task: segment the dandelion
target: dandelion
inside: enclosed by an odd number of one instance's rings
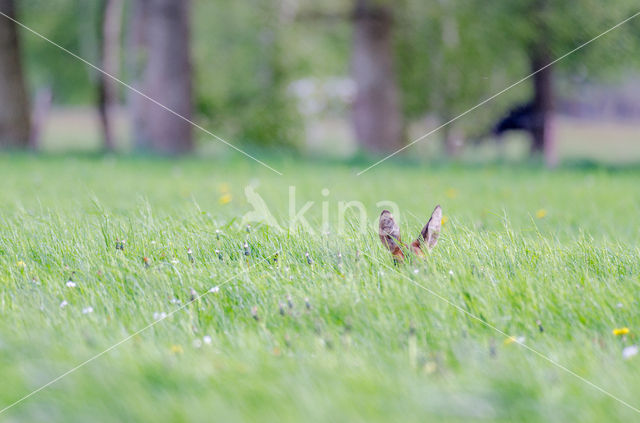
[[[84,314],[88,314],[93,313],[94,310],[93,307],[89,306],[84,308],[83,307],[82,313]]]
[[[548,213],[547,212],[545,209],[538,209],[536,213],[536,218],[538,219],[542,219],[546,217]]]
[[[209,291],[211,293],[215,293],[219,292],[219,286],[214,286],[216,287],[212,287]]]
[[[65,300],[63,300],[60,304],[61,305],[58,307],[62,308],[66,308],[64,307],[68,306],[68,302]]]
[[[183,348],[179,345],[173,344],[170,348],[171,353],[176,354],[182,354],[183,352]]]
[[[638,354],[640,348],[636,345],[632,345],[624,348],[622,352],[622,355],[624,359],[629,359],[634,356]]]
[[[213,344],[212,343],[212,337],[208,335],[205,335],[203,338],[203,340],[204,344],[209,345]]]
[[[512,336],[510,336],[504,341],[504,345],[508,345],[514,343],[522,344],[525,340],[525,337],[521,336],[516,337]]]
[[[621,328],[616,328],[612,330],[613,335],[618,336],[629,334],[630,330],[628,327],[623,327]]]
[[[441,220],[441,224],[446,224],[449,220],[449,219],[446,215],[444,216],[443,216]]]
[[[225,205],[230,203],[232,201],[232,197],[230,193],[224,193],[226,194],[222,194],[219,198],[219,202],[221,205]]]

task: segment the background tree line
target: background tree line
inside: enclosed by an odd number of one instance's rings
[[[332,0],[320,3],[303,0],[285,0],[228,2],[221,0],[53,0],[0,0],[0,11],[34,29],[177,113],[173,113],[90,67],[84,65],[5,18],[0,16],[0,146],[12,148],[38,148],[39,103],[46,103],[49,88],[55,104],[94,104],[99,113],[105,150],[115,149],[112,110],[125,104],[131,116],[133,145],[140,151],[168,154],[189,153],[194,147],[193,120],[236,142],[259,145],[297,147],[303,129],[296,101],[290,94],[291,83],[301,78],[348,74],[354,87],[349,115],[356,138],[362,150],[380,154],[395,151],[409,141],[406,131],[407,122],[429,114],[444,123],[513,82],[545,65],[636,12],[630,0],[607,4],[594,0],[495,0],[489,4],[475,0]],[[640,21],[634,20],[552,67],[545,68],[508,95],[496,99],[493,106],[475,110],[473,116],[442,128],[448,153],[456,154],[456,139],[481,136],[511,103],[528,103],[533,117],[531,153],[543,153],[551,165],[555,160],[551,120],[557,81],[571,81],[576,74],[586,74],[586,78],[613,78],[628,72],[638,62],[630,52],[637,50]]]

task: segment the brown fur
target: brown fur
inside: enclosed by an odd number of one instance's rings
[[[382,243],[391,253],[395,260],[402,262],[405,257],[401,247],[408,248],[402,243],[399,228],[392,215],[388,210],[383,210],[380,216],[379,223],[379,235]],[[439,205],[435,207],[429,220],[422,230],[418,238],[410,244],[411,250],[417,257],[425,257],[423,247],[425,244],[428,252],[437,244],[441,228],[442,214],[442,209]]]

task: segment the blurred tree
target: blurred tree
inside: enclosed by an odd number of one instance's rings
[[[101,43],[101,67],[104,72],[114,77],[118,77],[119,72],[120,52],[120,37],[123,8],[123,0],[102,0],[101,23],[102,32]],[[113,79],[103,73],[99,73],[98,94],[98,107],[102,128],[105,151],[115,151],[114,128],[114,112],[118,102],[118,83]]]
[[[16,24],[5,16],[0,16],[0,147],[7,148],[23,148],[28,145],[30,126],[29,102],[23,74],[19,39]],[[16,15],[14,0],[0,0],[0,11],[13,19]]]
[[[139,8],[137,19],[144,19],[144,34],[139,43],[134,43],[133,47],[144,50],[143,55],[138,51],[132,55],[144,59],[142,83],[142,92],[187,119],[192,119],[191,53],[190,48],[190,1],[186,0],[177,1],[171,0],[133,0],[138,4],[133,6],[134,12]],[[139,126],[134,132],[138,137],[134,140],[137,149],[164,154],[181,154],[193,150],[192,127],[190,123],[148,100],[142,97],[141,104],[132,111],[144,113],[134,117],[134,124]]]
[[[524,72],[521,68],[513,65],[514,60],[495,47],[504,42],[495,33],[485,11],[475,0],[400,0],[402,5],[397,16],[398,24],[395,53],[397,58],[404,116],[408,119],[421,118],[427,114],[436,118],[439,125],[446,123],[465,110],[504,86],[506,74]],[[459,120],[440,129],[447,153],[454,154],[458,152],[465,133],[476,136],[483,132],[479,128],[487,125],[491,117],[487,109],[478,109],[473,120]],[[502,53],[503,59],[496,66],[496,57]]]
[[[352,114],[353,125],[358,142],[369,151],[386,153],[395,151],[403,146],[403,128],[398,90],[395,76],[393,46],[393,33],[394,19],[391,4],[375,0],[356,0],[353,12],[353,25],[352,77],[355,83],[356,91]]]
[[[302,126],[292,98],[286,90],[295,72],[297,55],[309,50],[298,50],[290,44],[299,41],[299,33],[289,32],[293,17],[291,6],[287,0],[229,2],[225,0],[196,1],[194,31],[201,35],[195,39],[195,79],[198,117],[207,124],[234,141],[261,146],[275,146],[296,147],[299,141]]]
[[[548,166],[554,166],[557,162],[557,149],[553,133],[552,114],[555,95],[554,74],[562,70],[575,71],[577,62],[581,66],[591,66],[596,74],[612,68],[619,70],[625,66],[631,65],[630,61],[610,60],[610,44],[604,40],[598,40],[579,52],[570,56],[553,67],[547,66],[555,59],[597,36],[637,11],[632,1],[620,0],[614,4],[604,3],[597,0],[500,0],[495,2],[491,9],[493,26],[505,35],[504,47],[508,49],[520,49],[526,57],[532,77],[532,91],[531,100],[533,107],[535,124],[532,133],[531,153],[535,155],[542,153]],[[619,43],[624,39],[629,27],[625,25],[606,37],[615,39]]]

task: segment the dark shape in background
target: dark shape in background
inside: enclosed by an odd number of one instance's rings
[[[20,46],[16,24],[5,17],[0,16],[0,67],[0,148],[26,148],[28,144],[30,128],[29,105],[28,97],[24,79],[20,53]],[[0,11],[12,18],[16,17],[14,0],[0,0]]]

